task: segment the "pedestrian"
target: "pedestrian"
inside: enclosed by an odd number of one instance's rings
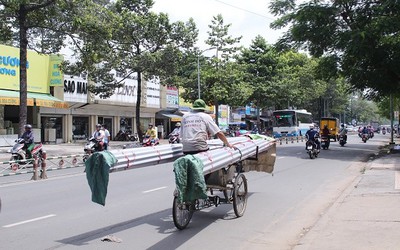
[[[193,104],[192,111],[184,115],[182,119],[181,130],[180,134],[182,139],[183,151],[184,154],[194,154],[205,151],[210,150],[206,141],[212,137],[216,136],[223,142],[226,147],[234,148],[228,141],[224,134],[213,120],[210,115],[205,113],[206,103],[201,99],[197,99]]]
[[[102,126],[104,133],[103,144],[104,142],[104,150],[108,150],[108,146],[110,138],[110,133],[108,129],[107,130],[107,126],[108,125],[104,124]]]

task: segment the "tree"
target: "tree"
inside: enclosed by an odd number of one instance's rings
[[[259,110],[262,108],[271,107],[274,103],[274,99],[276,95],[272,81],[274,76],[276,76],[279,56],[275,51],[273,47],[267,44],[266,40],[262,36],[257,36],[252,42],[249,48],[245,48],[241,50],[241,53],[238,57],[238,62],[244,66],[246,73],[246,81],[250,83],[252,90],[252,94],[249,98],[247,103],[252,103],[257,106],[257,122],[260,123]]]
[[[12,1],[0,0],[0,16],[2,23],[0,26],[0,33],[6,35],[0,39],[4,41],[9,41],[14,40],[14,35],[18,34],[15,40],[20,48],[20,61],[19,74],[20,88],[19,129],[20,134],[22,134],[24,130],[24,126],[27,122],[27,70],[26,66],[27,62],[27,49],[29,41],[29,31],[45,25],[46,19],[41,19],[45,16],[45,12],[49,12],[51,13],[56,1],[52,0],[40,1],[36,3],[28,3],[25,1]]]
[[[77,65],[89,67],[92,71],[96,71],[96,84],[90,90],[95,94],[99,94],[101,98],[106,98],[110,96],[114,93],[115,88],[120,86],[121,81],[116,81],[110,73],[111,69],[115,69],[126,78],[136,73],[138,86],[137,89],[136,112],[135,116],[136,120],[136,128],[141,141],[143,133],[140,124],[140,109],[142,102],[142,84],[143,78],[149,79],[155,76],[160,77],[163,82],[168,82],[178,69],[179,62],[182,58],[182,50],[192,47],[197,35],[197,30],[193,21],[190,20],[186,23],[180,22],[170,23],[167,15],[163,13],[158,14],[150,11],[153,5],[153,1],[149,0],[118,0],[109,8],[113,13],[110,29],[111,36],[104,42],[88,37],[85,43],[92,46],[88,46]],[[90,64],[85,62],[86,57],[93,58],[97,58],[97,60],[89,60]],[[105,48],[104,44],[109,47]]]
[[[206,96],[207,97],[205,101],[208,103],[214,103],[216,115],[216,122],[218,125],[218,116],[219,102],[224,102],[224,98],[228,98],[229,94],[227,90],[228,84],[230,82],[224,82],[224,76],[230,72],[225,72],[228,62],[232,59],[233,55],[237,52],[239,48],[234,45],[240,42],[241,37],[234,38],[228,34],[231,24],[225,25],[223,18],[221,14],[213,17],[210,26],[209,24],[210,31],[208,31],[209,37],[205,42],[212,48],[216,48],[216,55],[213,59],[212,62],[215,69],[215,73],[210,77],[206,79],[206,89],[210,90],[210,95]]]
[[[391,0],[373,1],[336,0],[332,1],[310,1],[296,6],[293,0],[274,0],[270,6],[272,13],[280,17],[271,26],[276,29],[289,26],[288,30],[276,45],[282,49],[287,48],[299,48],[308,50],[314,56],[324,56],[329,58],[333,72],[337,70],[347,79],[354,89],[367,90],[370,97],[383,96],[393,93],[400,94],[400,42],[399,38],[400,22],[400,2]]]
[[[73,37],[79,29],[86,30],[92,30],[92,33],[103,34],[96,24],[98,23],[104,15],[93,15],[93,13],[99,13],[100,6],[93,1],[41,0],[33,2],[22,0],[7,1],[9,0],[0,0],[0,42],[18,46],[20,49],[20,65],[19,69],[20,93],[19,129],[21,134],[27,121],[27,47],[34,49],[41,53],[56,53],[61,49],[67,35]],[[81,15],[82,13],[91,14],[91,18],[92,22],[84,20]],[[95,28],[98,32],[94,32]]]

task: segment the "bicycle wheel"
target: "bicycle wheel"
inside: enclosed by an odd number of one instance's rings
[[[174,224],[178,229],[182,230],[186,228],[190,221],[192,217],[194,210],[190,209],[190,205],[185,203],[179,203],[178,199],[175,195],[174,197],[173,204],[173,218]]]
[[[248,190],[247,185],[247,180],[244,175],[240,173],[235,179],[234,185],[233,198],[233,205],[234,211],[236,216],[239,217],[243,216],[244,213],[247,205],[247,194]]]

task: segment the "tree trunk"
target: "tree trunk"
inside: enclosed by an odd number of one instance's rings
[[[20,51],[20,72],[19,70],[20,75],[19,79],[20,83],[20,96],[19,119],[19,132],[21,135],[24,131],[24,126],[27,122],[27,67],[26,69],[27,61],[27,46],[28,42],[27,38],[26,15],[25,5],[20,5],[19,14],[19,23],[20,29],[19,33]]]
[[[136,122],[136,129],[138,134],[139,140],[141,143],[143,140],[143,132],[141,131],[140,124],[140,107],[141,103],[142,85],[142,76],[141,72],[137,72],[137,80],[138,84],[137,89],[137,93],[136,112],[135,116]]]

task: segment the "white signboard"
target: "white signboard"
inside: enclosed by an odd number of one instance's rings
[[[160,108],[161,107],[160,96],[160,81],[158,77],[153,77],[153,78],[147,81],[147,89],[146,97],[147,95],[146,102],[146,107]]]
[[[96,100],[100,100],[110,102],[112,102],[124,104],[131,104],[135,105],[136,104],[137,96],[137,86],[138,86],[136,78],[129,78],[122,80],[123,78],[117,77],[116,78],[117,81],[122,81],[123,86],[119,88],[115,89],[115,91],[113,95],[106,99],[102,99],[97,96],[95,98]]]
[[[76,76],[64,75],[64,101],[70,102],[81,103],[87,103],[87,95],[88,91],[87,86],[87,80],[81,77]]]
[[[174,108],[179,108],[179,95],[178,88],[177,88],[173,86],[168,86],[167,89],[166,97],[167,107]]]

